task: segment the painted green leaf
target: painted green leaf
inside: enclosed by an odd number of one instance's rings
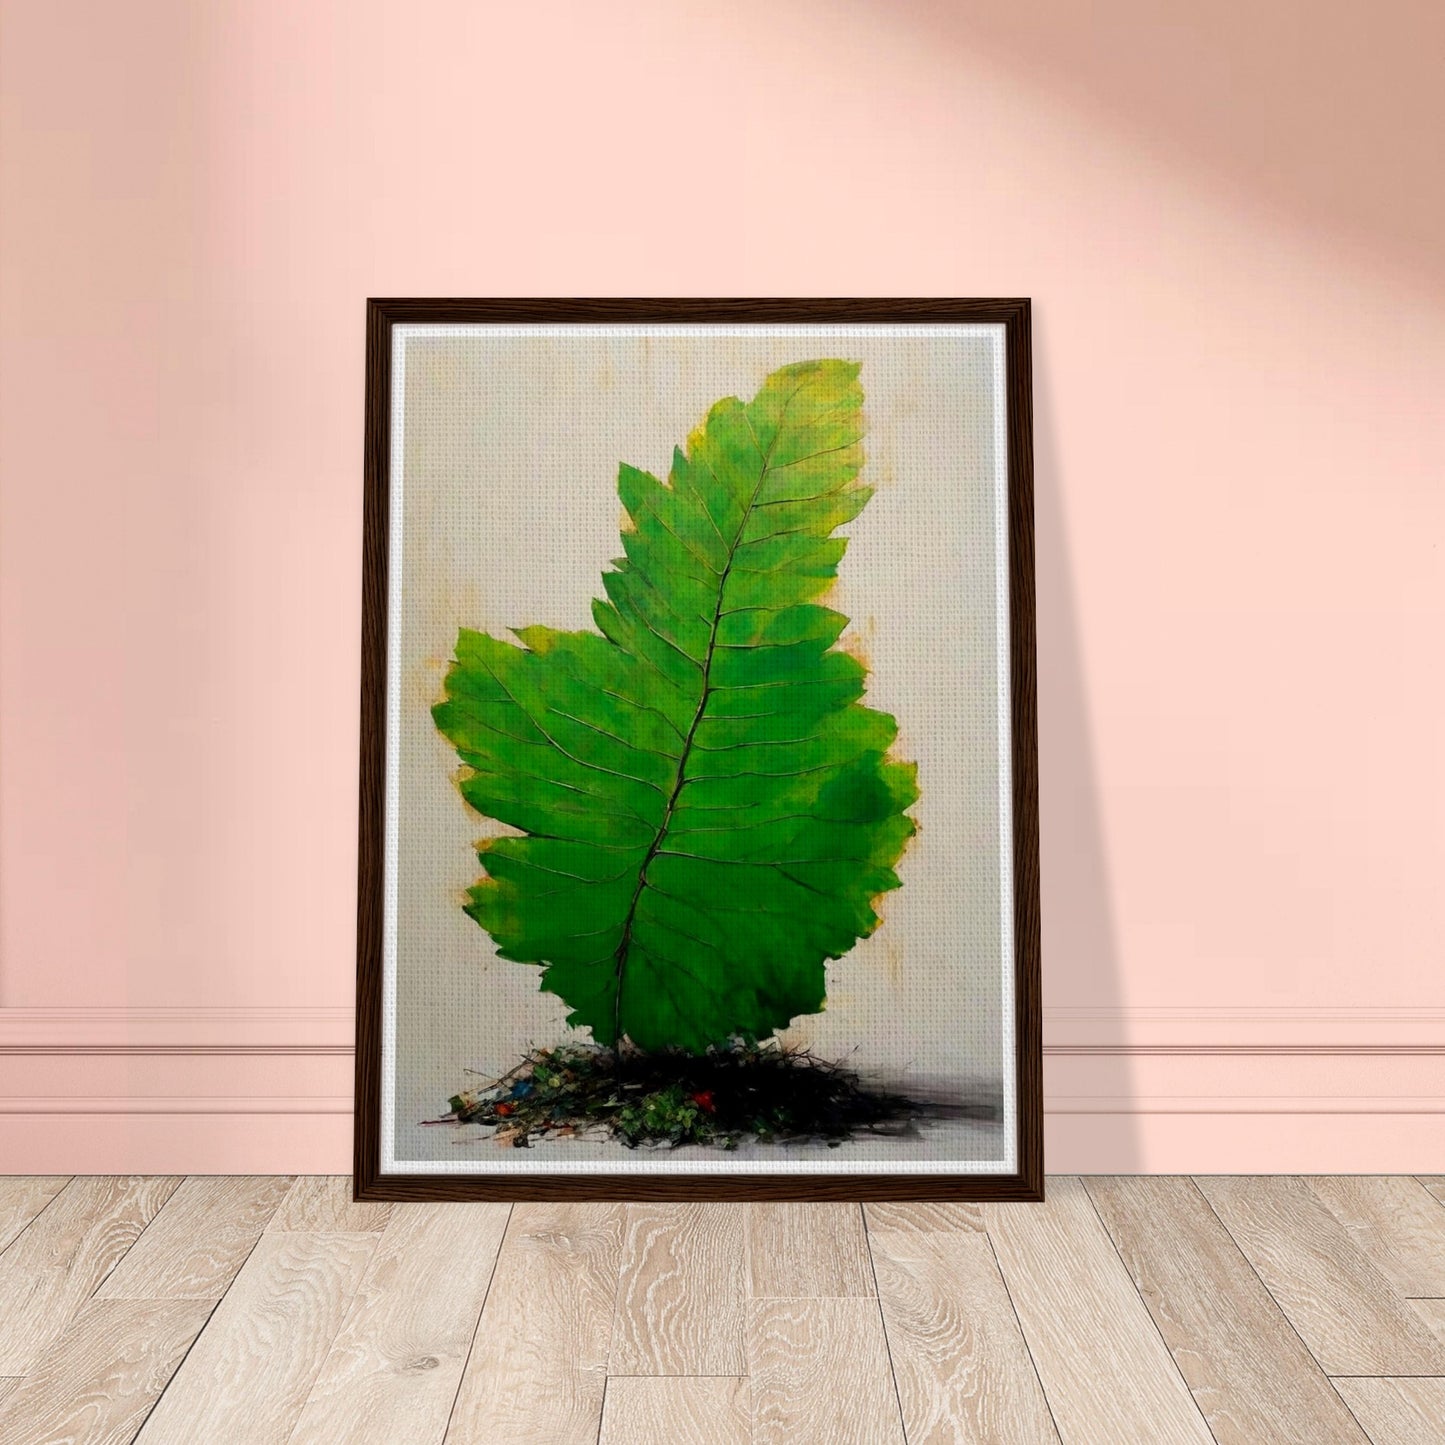
[[[561,997],[599,1043],[700,1050],[735,1036],[759,1039],[824,1005],[825,967],[878,925],[874,899],[900,882],[893,868],[914,829],[915,767],[888,757],[897,729],[893,717],[862,705],[866,667],[834,646],[848,619],[816,601],[831,585],[847,542],[832,533],[861,512],[872,491],[859,483],[862,393],[856,363],[827,359],[785,367],[769,376],[751,403],[723,399],[674,455],[668,482],[623,464],[617,486],[631,523],[593,614],[598,632],[563,632],[535,624],[516,631],[523,646],[463,629],[434,720],[465,764],[459,790],[474,810],[521,832],[482,844],[484,877],[471,891],[467,912],[492,935],[503,958],[543,966],[542,988]]]

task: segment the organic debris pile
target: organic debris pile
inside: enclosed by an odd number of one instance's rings
[[[630,1147],[704,1145],[733,1149],[746,1138],[770,1143],[821,1139],[834,1147],[859,1132],[898,1134],[908,1129],[922,1109],[907,1097],[868,1090],[856,1074],[803,1050],[741,1043],[697,1055],[679,1051],[643,1052],[574,1045],[531,1051],[515,1069],[484,1087],[461,1092],[449,1101],[450,1114],[432,1123],[460,1122],[495,1126],[498,1145],[527,1148],[542,1139],[612,1138]]]

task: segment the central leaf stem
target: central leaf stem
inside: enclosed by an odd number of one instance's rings
[[[647,869],[659,851],[666,836],[678,798],[685,784],[686,767],[698,727],[703,719],[710,693],[710,675],[723,608],[724,592],[740,541],[769,470],[772,455],[780,435],[790,396],[779,412],[777,428],[762,461],[760,472],[728,550],[723,571],[718,576],[717,597],[702,665],[702,688],[697,708],[684,739],[674,782],[663,811],[657,833],[640,866],[636,885],[629,905],[615,957],[614,1033],[613,1047],[620,1053],[623,1036],[622,1023],[622,986],[636,912],[647,881]]]

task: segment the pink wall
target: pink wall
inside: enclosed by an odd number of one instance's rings
[[[1226,0],[1206,7],[1117,0],[944,4],[659,0],[619,6],[379,0],[0,0],[0,1159],[4,1168],[347,1168],[353,921],[363,299],[369,294],[1028,294],[1035,297],[1043,826],[1050,1164],[1057,1168],[1445,1168],[1445,686],[1440,665],[1445,604],[1445,191],[1439,183],[1445,12],[1429,1]]]

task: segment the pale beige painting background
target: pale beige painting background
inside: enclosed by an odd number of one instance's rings
[[[866,700],[899,720],[898,754],[919,764],[918,833],[898,867],[904,886],[882,900],[883,927],[829,968],[826,1012],[797,1021],[786,1037],[902,1084],[948,1081],[970,1098],[1001,1090],[1001,991],[1013,981],[1000,956],[993,373],[991,336],[979,333],[920,336],[452,336],[413,337],[406,342],[402,498],[395,1127],[397,1160],[455,1157],[454,1130],[421,1128],[465,1082],[468,1067],[491,1077],[515,1065],[525,1047],[570,1037],[561,1000],[538,991],[539,968],[498,959],[490,937],[462,912],[465,891],[479,875],[474,840],[499,828],[466,808],[453,783],[458,759],[430,721],[459,625],[497,634],[532,623],[585,629],[624,519],[615,486],[619,460],[666,477],[672,453],[720,396],[751,397],[768,371],[791,361],[832,354],[861,362],[867,428],[865,477],[878,491],[856,522],[831,603],[853,620],[843,641],[867,654],[871,670]]]

